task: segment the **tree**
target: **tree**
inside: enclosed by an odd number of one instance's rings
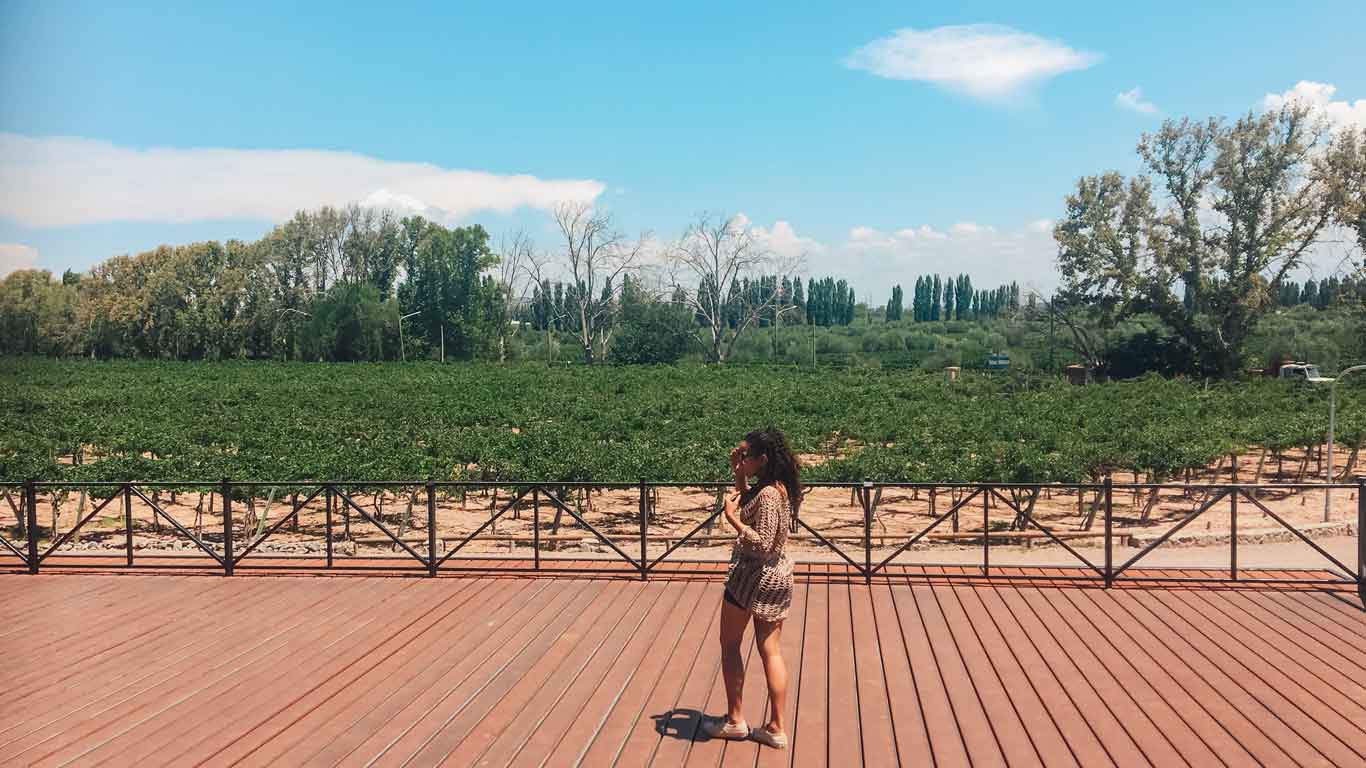
[[[539,296],[533,300],[534,311],[533,316],[537,324],[536,327],[545,332],[546,354],[547,365],[553,362],[552,345],[553,332],[559,329],[564,312],[562,283],[556,282],[552,291],[550,279],[546,276],[551,259],[545,254],[530,250],[526,254],[521,266],[525,274],[531,283],[539,286],[538,290]]]
[[[957,278],[955,285],[955,318],[959,320],[971,319],[973,315],[971,308],[973,292],[971,280],[967,274],[960,274]]]
[[[648,237],[643,235],[633,243],[625,242],[622,235],[614,229],[610,214],[595,210],[589,203],[561,203],[554,208],[553,217],[564,240],[564,258],[575,287],[575,301],[570,313],[577,316],[576,329],[583,349],[584,361],[590,363],[602,354],[610,338],[611,317],[616,304],[611,300],[612,286],[619,283],[620,276],[636,269]],[[607,300],[595,298],[605,287]]]
[[[887,306],[885,317],[887,322],[892,322],[900,320],[902,315],[902,302],[903,298],[901,286],[898,284],[893,287],[892,294]]]
[[[780,291],[765,289],[762,280],[753,285],[745,285],[751,276],[762,277],[765,273],[789,278],[796,265],[796,260],[781,260],[766,249],[741,217],[703,212],[699,214],[670,252],[671,280],[676,287],[683,287],[681,276],[687,275],[698,288],[685,294],[699,324],[694,332],[709,362],[724,363],[737,342],[752,327],[760,324],[763,319],[776,319],[788,308],[780,306]],[[814,303],[815,293],[813,288],[808,294],[808,302]]]
[[[1061,345],[1082,359],[1088,380],[1093,372],[1102,367],[1105,350],[1104,341],[1100,334],[1097,319],[1098,309],[1075,293],[1069,293],[1060,291],[1050,299],[1039,298],[1044,309],[1050,318],[1050,323],[1061,324],[1069,333],[1062,341]]]
[[[498,301],[496,307],[495,325],[497,333],[498,361],[506,363],[506,340],[511,327],[526,298],[525,290],[518,287],[526,273],[526,267],[534,251],[534,244],[526,232],[520,229],[502,237],[496,256],[499,268],[496,286]],[[533,279],[530,283],[539,290],[540,281]]]
[[[1142,312],[1156,313],[1187,345],[1201,352],[1224,377],[1231,377],[1243,367],[1244,343],[1254,325],[1275,303],[1270,287],[1299,267],[1331,216],[1321,175],[1312,173],[1311,160],[1324,135],[1324,126],[1312,120],[1307,106],[1292,105],[1261,115],[1248,114],[1230,126],[1214,119],[1201,123],[1168,120],[1156,134],[1143,136],[1137,149],[1147,175],[1128,180],[1113,172],[1079,180],[1075,193],[1066,197],[1067,215],[1054,229],[1064,293],[1098,307],[1105,322]],[[1164,194],[1160,212],[1151,194],[1155,185]]]
[[[624,286],[620,327],[612,342],[608,359],[621,364],[656,364],[677,362],[687,351],[692,342],[691,312],[686,304],[656,301],[639,292],[628,300]]]
[[[1326,186],[1326,197],[1334,222],[1352,232],[1356,239],[1358,255],[1362,260],[1359,267],[1366,272],[1366,129],[1344,128],[1334,136],[1328,149],[1316,163],[1316,170]]]
[[[333,361],[375,361],[385,359],[384,340],[386,329],[394,326],[398,316],[394,302],[382,300],[378,289],[371,285],[340,282],[314,300],[304,334],[304,345],[309,357]]]
[[[430,350],[445,347],[447,356],[470,359],[485,340],[496,319],[488,315],[490,300],[486,293],[497,291],[496,286],[481,279],[482,273],[496,264],[488,243],[488,233],[479,225],[449,229],[420,219],[410,226],[421,234],[405,268],[407,279],[400,287],[398,298],[402,314],[418,313],[412,320],[412,326]]]
[[[51,273],[45,270],[18,270],[0,279],[0,354],[29,355],[33,354],[54,355],[67,354],[76,350],[79,343],[79,326],[77,322],[77,295],[75,286],[53,280]]]

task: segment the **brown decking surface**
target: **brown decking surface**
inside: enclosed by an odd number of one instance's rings
[[[906,571],[866,584],[839,566],[815,566],[799,581],[782,642],[789,669],[789,752],[697,737],[698,715],[724,711],[716,637],[720,590],[713,568],[690,566],[697,575],[655,579],[488,575],[431,578],[142,574],[0,574],[0,765],[394,765],[850,766],[859,765],[1366,765],[1366,615],[1351,588],[1132,584],[1107,590],[1090,581],[1034,581],[1011,576],[1076,574],[1060,570],[1009,571],[967,583]],[[748,633],[745,708],[751,724],[763,723],[766,706],[762,670]],[[1196,572],[1143,572],[1154,576],[1194,576]]]

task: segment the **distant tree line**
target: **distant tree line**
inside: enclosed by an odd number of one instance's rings
[[[844,280],[831,277],[807,278],[805,290],[800,277],[768,275],[736,280],[723,301],[716,301],[714,289],[704,285],[700,290],[705,304],[715,308],[714,312],[699,311],[690,313],[698,327],[711,327],[715,316],[720,328],[736,330],[743,324],[751,307],[760,307],[754,318],[755,327],[766,327],[809,324],[823,327],[849,325],[854,322],[856,305],[854,289]],[[537,330],[579,331],[578,308],[584,294],[583,286],[546,279],[533,287],[530,299],[523,307],[520,318]],[[641,285],[641,280],[628,274],[622,280],[621,300],[623,304],[653,300]],[[688,307],[688,292],[679,285],[660,300],[680,308]],[[601,301],[610,301],[615,294],[610,285],[604,285]]]
[[[970,276],[965,274],[943,277],[936,274],[917,277],[910,307],[912,321],[917,322],[928,322],[944,320],[977,320],[994,319],[1019,310],[1021,306],[1021,293],[1018,284],[1003,285],[993,290],[974,290]],[[903,290],[899,284],[892,288],[892,296],[886,307],[884,318],[890,322],[900,320],[904,317]]]
[[[352,360],[397,358],[408,349],[444,348],[450,357],[471,357],[487,345],[503,295],[487,271],[495,262],[485,231],[479,226],[447,228],[418,216],[400,218],[387,212],[353,206],[301,212],[254,243],[235,240],[160,247],[140,254],[114,256],[80,275],[68,271],[58,282],[43,270],[19,271],[0,281],[0,353],[162,358],[193,360],[247,358]]]
[[[1308,305],[1318,309],[1324,309],[1342,303],[1359,299],[1362,295],[1366,295],[1366,277],[1360,278],[1331,276],[1318,281],[1311,278],[1302,284],[1292,281],[1282,283],[1278,292],[1278,302],[1281,307],[1290,307]]]

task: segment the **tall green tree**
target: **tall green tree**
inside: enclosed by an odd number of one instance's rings
[[[310,317],[303,333],[305,354],[311,359],[341,362],[377,361],[386,359],[385,338],[387,333],[396,327],[398,315],[397,308],[393,301],[385,301],[376,287],[363,283],[340,282],[315,298],[310,307]]]
[[[902,308],[903,296],[901,286],[898,284],[893,287],[891,296],[886,309],[885,318],[886,322],[894,322],[900,320],[902,315]]]
[[[1079,180],[1076,191],[1066,199],[1067,215],[1054,229],[1064,292],[1105,310],[1108,322],[1145,311],[1156,314],[1186,343],[1206,356],[1213,367],[1229,378],[1243,368],[1244,343],[1254,323],[1275,305],[1271,287],[1300,267],[1333,213],[1325,201],[1327,185],[1311,164],[1324,139],[1326,126],[1313,120],[1307,106],[1290,105],[1271,113],[1246,115],[1230,125],[1214,119],[1202,122],[1168,120],[1157,133],[1143,136],[1138,148],[1145,175],[1128,180],[1113,172]]]
[[[491,303],[487,292],[497,290],[496,286],[481,280],[481,274],[496,263],[489,246],[487,232],[479,225],[449,229],[426,221],[423,234],[407,266],[407,279],[400,287],[398,295],[401,314],[416,313],[406,326],[432,350],[444,347],[445,355],[457,359],[468,359],[488,343],[495,320],[486,313]]]

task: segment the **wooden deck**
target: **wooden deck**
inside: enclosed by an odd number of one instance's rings
[[[488,575],[429,578],[162,574],[0,574],[0,765],[562,766],[1145,765],[1366,765],[1366,617],[1355,592],[1344,588],[1152,584],[1101,589],[1094,582],[1032,581],[1005,574],[969,583],[902,574],[866,584],[836,565],[800,579],[783,640],[791,680],[788,704],[792,748],[785,752],[697,737],[699,715],[724,711],[715,637],[721,590],[711,569],[696,565],[697,576],[650,579]],[[763,673],[749,645],[745,705],[751,724],[765,719]],[[1068,576],[1065,570],[1014,574]]]

